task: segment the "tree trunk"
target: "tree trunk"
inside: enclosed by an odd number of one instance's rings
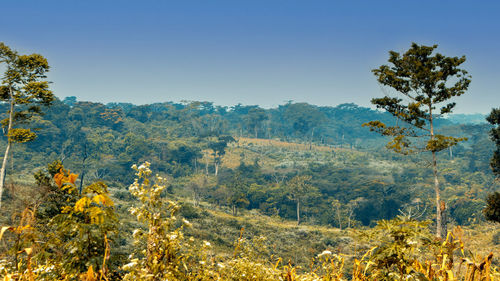
[[[300,202],[301,201],[297,200],[297,208],[296,206],[297,212],[297,225],[301,224],[300,223]]]
[[[442,212],[441,203],[440,193],[439,182],[438,178],[437,169],[436,152],[432,152],[432,160],[434,179],[434,183],[436,206],[436,236],[442,238],[443,238],[444,233],[442,233]]]
[[[85,145],[84,148],[82,159],[82,170],[80,184],[79,189],[79,193],[81,196],[82,192],[84,183],[84,179],[86,172],[86,163],[85,165],[86,160],[88,157],[87,145]]]
[[[81,177],[79,189],[79,194],[81,195],[82,193],[84,181],[85,173],[85,169],[84,169],[81,174]]]
[[[312,143],[314,135],[314,128],[312,128],[311,136],[309,144],[309,150],[312,150]]]
[[[342,224],[341,215],[340,206],[340,202],[337,206],[337,215],[338,219],[339,229],[342,230]]]
[[[440,195],[440,191],[437,166],[436,151],[432,151],[432,162],[434,181],[435,198],[436,208],[436,237],[441,238],[447,234],[442,232],[443,226],[446,222],[442,222],[442,215],[445,210],[442,206]],[[432,108],[433,107],[429,106],[430,126],[430,135],[432,141],[435,138],[434,133],[433,121]],[[443,204],[444,207],[444,201]]]
[[[349,228],[350,230],[351,226],[351,218],[353,214],[354,211],[352,210],[350,210],[348,218],[348,223],[347,228]]]
[[[208,169],[209,165],[208,155],[205,154],[205,169],[207,177],[209,173]]]
[[[9,120],[7,134],[7,145],[4,156],[2,164],[2,166],[0,169],[0,207],[1,209],[1,205],[2,201],[1,202],[4,187],[6,170],[8,161],[9,154],[11,146],[11,142],[10,139],[9,134],[12,128],[13,122],[14,104],[14,100],[13,96],[12,89],[10,89],[10,103]]]

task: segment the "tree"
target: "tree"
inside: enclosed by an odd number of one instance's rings
[[[428,46],[423,46],[413,43],[408,51],[403,54],[394,51],[390,51],[389,61],[393,66],[383,65],[373,71],[380,84],[393,88],[406,99],[387,96],[380,98],[374,98],[371,102],[379,108],[384,109],[398,119],[404,122],[407,126],[387,126],[380,121],[371,121],[363,125],[369,126],[371,130],[393,138],[386,146],[399,153],[406,154],[421,152],[430,152],[432,156],[431,162],[433,171],[436,206],[436,235],[440,237],[446,235],[443,230],[442,214],[445,209],[445,205],[440,196],[440,192],[436,154],[440,151],[455,145],[466,139],[437,134],[434,127],[436,118],[451,112],[455,106],[455,102],[448,102],[451,98],[464,94],[471,81],[468,72],[458,67],[466,61],[465,56],[460,57],[447,57],[434,51],[438,45]]]
[[[7,143],[0,173],[0,208],[1,206],[1,198],[5,180],[6,168],[10,150],[13,143],[23,143],[31,141],[35,139],[36,135],[31,129],[19,127],[18,125],[27,124],[32,117],[36,115],[42,114],[41,106],[49,106],[55,98],[53,94],[49,89],[49,82],[44,80],[46,77],[45,73],[50,69],[47,60],[39,54],[20,55],[0,41],[0,64],[5,70],[1,79],[0,90],[0,101],[8,105],[8,109],[6,113],[7,117],[1,121],[2,126],[7,137]]]
[[[214,158],[214,175],[217,176],[218,172],[222,159],[226,152],[227,145],[231,142],[235,142],[235,139],[231,136],[219,136],[217,140],[216,141],[212,141],[208,143],[208,147],[214,152],[212,154]]]
[[[500,108],[494,108],[490,114],[486,119],[490,123],[496,127],[492,128],[490,132],[490,136],[492,140],[496,144],[496,149],[490,161],[490,165],[495,176],[498,180],[500,177]],[[487,197],[487,206],[483,211],[485,215],[487,220],[495,221],[500,223],[500,192],[494,192]]]
[[[342,220],[343,212],[342,212],[344,209],[341,202],[339,200],[333,199],[331,203],[333,209],[336,215],[338,226],[339,229],[342,230]]]
[[[311,133],[310,139],[311,143],[314,136],[314,129],[325,119],[325,115],[316,108],[318,107],[304,103],[291,103],[284,106],[285,108],[283,115],[285,121],[291,124],[293,130],[301,136],[306,137],[307,134]]]
[[[202,194],[207,191],[206,190],[207,188],[215,186],[214,185],[214,183],[213,178],[209,178],[207,175],[203,174],[195,174],[190,177],[189,178],[188,187],[193,193],[193,204],[195,207],[199,205],[200,200],[202,199]]]
[[[268,117],[265,110],[261,108],[257,107],[249,110],[247,115],[246,118],[248,130],[253,130],[254,137],[257,138],[258,136],[259,129],[261,128],[262,124],[262,122],[268,119]]]
[[[289,199],[296,202],[297,220],[297,224],[300,224],[300,205],[302,201],[306,198],[309,193],[313,193],[317,189],[309,183],[312,177],[308,175],[297,175],[288,182],[286,186],[286,192]]]
[[[486,119],[489,123],[495,126],[490,132],[490,136],[491,140],[495,143],[496,149],[490,161],[490,166],[493,172],[498,179],[500,176],[500,108],[494,108]]]
[[[487,206],[483,211],[487,220],[494,221],[500,223],[500,194],[499,192],[495,192],[487,196]]]

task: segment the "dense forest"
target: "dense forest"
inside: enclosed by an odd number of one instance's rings
[[[455,105],[451,103],[441,108],[441,114],[431,115],[434,100],[416,97],[417,102],[402,106],[400,99],[386,97],[372,100],[378,109],[365,108],[352,103],[332,107],[290,102],[270,109],[239,104],[231,107],[217,106],[210,102],[188,101],[179,103],[169,102],[142,105],[78,101],[76,97],[55,98],[44,80],[48,65],[41,55],[20,56],[2,44],[0,50],[7,69],[0,91],[4,135],[0,138],[0,147],[7,147],[1,172],[0,273],[7,280],[343,280],[497,280],[498,256],[489,253],[500,248],[500,233],[498,229],[498,205],[499,113],[495,108],[485,121],[478,121],[478,115],[443,118]],[[469,81],[465,77],[462,84],[451,89],[459,93],[447,92],[440,86],[443,101],[466,90]],[[391,71],[382,66],[380,72],[374,71],[382,83],[402,83],[385,76]],[[412,49],[432,52],[435,47],[420,47],[414,44]],[[429,113],[418,107],[429,102]],[[462,60],[456,58],[444,61],[460,64]],[[466,250],[464,242],[471,244],[475,251]],[[425,130],[428,123],[432,125],[429,135]],[[413,149],[412,145],[423,146],[422,150]],[[428,142],[419,138],[422,131]]]
[[[361,126],[366,120],[381,119],[389,123],[394,121],[390,115],[351,104],[345,104],[334,107],[320,107],[303,103],[290,103],[271,109],[238,105],[231,108],[219,107],[207,102],[169,103],[136,106],[129,104],[105,104],[77,101],[71,96],[62,101],[56,100],[43,116],[31,122],[30,126],[39,130],[37,139],[24,145],[14,146],[9,174],[8,180],[28,183],[34,179],[28,175],[57,159],[78,174],[81,187],[98,179],[105,180],[121,196],[133,179],[128,170],[135,163],[150,162],[154,171],[171,178],[169,191],[224,206],[259,210],[268,215],[274,214],[290,219],[296,217],[294,200],[289,198],[283,184],[297,175],[307,175],[313,188],[303,203],[303,216],[312,223],[343,227],[356,224],[369,225],[380,219],[389,219],[397,215],[402,208],[410,208],[416,198],[420,198],[419,208],[424,208],[428,198],[425,186],[429,173],[420,157],[406,157],[382,150],[387,140]],[[449,169],[442,173],[444,187],[450,202],[450,218],[463,225],[483,219],[481,212],[486,194],[494,190],[495,186],[488,162],[495,146],[488,136],[489,124],[471,125],[457,124],[441,119],[438,127],[452,135],[468,137],[469,141],[441,153],[440,161]],[[336,216],[330,209],[332,202],[337,202],[344,213]]]

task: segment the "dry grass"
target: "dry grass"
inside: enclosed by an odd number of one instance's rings
[[[346,150],[346,149],[335,148],[328,146],[311,145],[307,144],[300,143],[286,142],[278,140],[272,139],[266,139],[254,138],[240,137],[238,140],[238,145],[243,146],[253,145],[256,146],[270,146],[288,149],[294,150],[307,151],[312,151],[310,150],[317,151],[326,152]]]

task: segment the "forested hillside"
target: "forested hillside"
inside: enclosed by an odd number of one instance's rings
[[[131,104],[104,104],[78,101],[72,96],[62,101],[57,100],[29,125],[38,130],[38,138],[26,144],[15,145],[9,166],[7,183],[33,184],[32,172],[43,169],[47,163],[58,160],[79,175],[79,188],[100,179],[105,180],[112,188],[116,196],[126,196],[126,189],[133,179],[129,171],[131,165],[149,160],[153,171],[169,177],[169,192],[193,199],[194,204],[203,201],[230,208],[235,215],[239,209],[256,209],[266,215],[275,215],[288,219],[298,219],[314,224],[329,225],[341,228],[358,225],[370,225],[380,219],[390,219],[404,211],[418,209],[422,216],[430,216],[431,180],[425,161],[417,156],[404,157],[384,150],[386,139],[361,126],[369,120],[378,119],[390,124],[395,122],[390,115],[351,104],[345,104],[334,107],[320,107],[303,103],[290,103],[271,109],[239,105],[230,108],[215,106],[209,102],[169,103],[136,106]],[[495,145],[487,138],[491,125],[458,125],[445,120],[439,120],[439,129],[447,134],[469,139],[457,147],[441,152],[439,158],[443,168],[441,174],[445,195],[449,204],[449,218],[460,225],[483,220],[481,212],[486,194],[496,189],[488,164]],[[287,183],[296,176],[307,176],[310,190],[299,196],[287,187]],[[297,201],[301,206],[301,213],[297,216]],[[7,199],[15,195],[7,192]]]

